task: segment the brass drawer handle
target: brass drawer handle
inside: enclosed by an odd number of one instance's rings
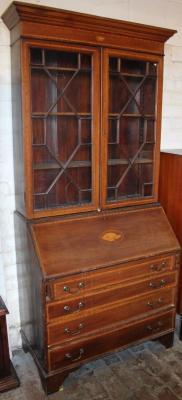
[[[80,348],[78,357],[77,355],[75,356],[70,353],[66,353],[65,355],[65,359],[71,360],[73,363],[73,361],[77,361],[81,359],[84,353],[84,349],[82,348]]]
[[[152,333],[154,333],[160,331],[161,329],[164,325],[162,321],[159,321],[156,326],[147,325],[149,326],[147,326],[147,330],[151,332]]]
[[[64,327],[64,332],[71,335],[75,335],[80,334],[82,329],[83,329],[84,325],[83,323],[80,323],[76,329],[74,330],[71,329],[66,327],[65,329]]]
[[[164,299],[162,298],[157,299],[159,300],[153,301],[148,301],[147,306],[151,307],[149,308],[153,308],[157,307],[164,302]]]
[[[166,269],[166,263],[167,265],[166,261],[164,261],[160,264],[158,264],[154,265],[156,264],[151,264],[149,268],[150,268],[151,271],[156,272],[165,271]]]
[[[85,303],[80,301],[77,306],[75,310],[70,307],[71,306],[66,305],[64,306],[64,310],[65,312],[69,312],[72,313],[81,311],[85,306]]]
[[[162,287],[166,285],[167,283],[167,281],[163,279],[161,279],[160,282],[155,283],[157,282],[151,282],[149,283],[149,287],[153,289],[157,289]]]
[[[84,289],[85,287],[85,283],[83,282],[79,282],[77,286],[78,286],[78,289],[77,289],[73,291],[71,291],[70,287],[66,285],[63,287],[64,292],[71,293],[69,294],[74,294],[79,293],[80,289]]]

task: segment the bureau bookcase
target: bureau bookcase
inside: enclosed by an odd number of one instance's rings
[[[37,365],[45,391],[49,393],[58,390],[67,374],[83,363],[108,352],[148,339],[159,339],[168,346],[172,344],[175,325],[175,320],[180,248],[162,208],[158,202],[158,184],[164,42],[176,31],[20,3],[14,1],[2,17],[11,32],[13,120],[16,202],[15,223],[22,340],[24,349],[30,351]]]

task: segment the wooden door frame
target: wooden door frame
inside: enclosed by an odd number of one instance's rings
[[[130,205],[147,204],[156,202],[158,199],[158,188],[159,172],[160,150],[161,124],[162,103],[163,73],[163,57],[157,55],[153,55],[145,53],[139,54],[132,51],[128,51],[113,49],[107,49],[103,49],[102,65],[102,69],[103,73],[101,78],[102,80],[102,134],[101,138],[102,158],[101,165],[102,163],[101,172],[102,170],[100,182],[101,192],[101,208],[105,209],[130,206]],[[156,90],[156,118],[155,135],[156,141],[154,155],[154,168],[153,172],[154,182],[153,195],[149,198],[123,200],[119,201],[107,202],[107,170],[108,148],[108,116],[109,94],[109,77],[108,64],[109,56],[121,57],[133,59],[143,61],[148,61],[158,63],[157,87]]]
[[[99,163],[100,133],[100,49],[95,47],[80,45],[69,45],[61,43],[53,42],[50,43],[42,40],[21,40],[21,47],[22,69],[22,109],[23,131],[24,172],[25,190],[25,206],[27,218],[35,218],[70,214],[96,210],[99,206]],[[92,63],[92,91],[93,95],[92,100],[92,133],[93,137],[92,154],[92,203],[79,206],[73,206],[36,210],[33,209],[33,171],[32,167],[33,163],[32,150],[31,114],[31,100],[30,96],[31,90],[30,83],[31,79],[30,70],[30,47],[36,47],[55,50],[75,51],[94,55],[93,56]]]

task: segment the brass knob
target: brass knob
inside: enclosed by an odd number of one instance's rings
[[[81,289],[85,287],[85,283],[83,282],[79,282],[78,285],[79,288]]]
[[[66,292],[70,292],[70,287],[68,286],[64,286],[63,290]]]
[[[70,311],[70,307],[66,305],[64,307],[64,311],[69,312]]]
[[[85,305],[85,303],[80,301],[78,304],[78,308],[79,310],[83,308]]]
[[[157,288],[157,284],[154,282],[150,282],[149,285],[150,288]]]
[[[148,300],[147,306],[148,306],[152,308],[154,307],[154,303],[149,301]]]
[[[159,298],[158,301],[159,305],[160,304],[164,302],[164,299],[163,298]]]

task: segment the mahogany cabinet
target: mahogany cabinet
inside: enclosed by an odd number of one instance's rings
[[[182,149],[170,149],[168,150],[164,150],[161,152],[160,161],[161,166],[160,169],[159,194],[159,198],[163,206],[167,216],[180,243],[182,246],[182,178],[181,180],[182,172]],[[180,273],[179,287],[178,304],[177,310],[182,317],[182,277]],[[182,340],[182,323],[181,321],[180,337]]]
[[[167,346],[171,345],[174,334],[180,248],[161,206],[157,203],[158,193],[159,159],[164,42],[176,31],[15,2],[4,12],[3,19],[11,32],[13,116],[16,195],[16,206],[15,221],[22,336],[24,349],[31,352],[38,367],[44,388],[47,393],[57,390],[69,372],[85,362],[115,349],[148,339],[160,338]]]
[[[0,393],[6,391],[13,389],[19,386],[19,381],[12,363],[11,362],[9,354],[8,338],[7,331],[7,327],[6,316],[8,313],[8,311],[1,297],[0,298]]]

